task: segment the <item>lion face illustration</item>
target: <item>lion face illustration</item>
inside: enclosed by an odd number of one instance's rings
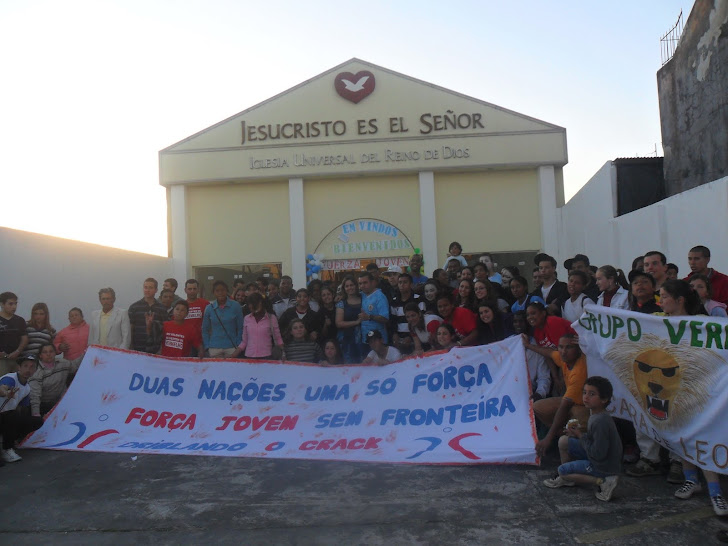
[[[653,334],[645,334],[637,341],[630,341],[626,334],[622,334],[602,357],[629,390],[657,429],[678,429],[703,410],[708,401],[719,370],[727,363],[713,350],[680,344],[675,346],[667,340]]]
[[[633,371],[634,383],[646,410],[652,418],[661,421],[665,421],[669,418],[670,404],[679,393],[682,375],[680,366],[671,355],[661,349],[651,349],[638,354],[635,358],[633,365]]]

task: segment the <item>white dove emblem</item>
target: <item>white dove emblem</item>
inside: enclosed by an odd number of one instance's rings
[[[369,76],[362,76],[356,83],[352,83],[352,82],[346,79],[340,80],[344,83],[346,90],[353,92],[357,92],[362,90],[364,85],[369,78]]]

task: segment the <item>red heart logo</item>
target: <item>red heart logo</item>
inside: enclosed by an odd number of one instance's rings
[[[356,74],[345,72],[339,73],[335,78],[334,85],[337,92],[341,97],[354,103],[358,103],[373,92],[375,85],[375,76],[369,71],[361,71]]]

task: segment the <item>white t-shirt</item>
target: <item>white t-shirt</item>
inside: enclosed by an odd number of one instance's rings
[[[401,353],[395,347],[389,346],[387,353],[384,359],[380,358],[378,354],[373,350],[366,357],[371,360],[372,363],[380,365],[396,361],[402,358]]]
[[[11,388],[17,387],[19,389],[12,398],[0,397],[0,407],[5,403],[2,412],[14,411],[20,403],[27,397],[29,396],[31,388],[28,381],[24,386],[18,379],[17,372],[13,372],[5,375],[0,378],[0,385],[6,385]]]
[[[583,308],[585,304],[585,300],[588,299],[586,295],[582,293],[573,303],[570,297],[566,300],[562,308],[562,318],[572,323],[578,320],[581,316],[583,312]]]

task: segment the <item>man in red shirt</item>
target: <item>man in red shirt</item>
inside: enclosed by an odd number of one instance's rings
[[[728,305],[728,276],[708,267],[711,255],[710,250],[704,246],[700,245],[692,248],[688,254],[688,261],[691,272],[684,280],[689,282],[691,277],[698,274],[706,276],[710,281],[712,292],[712,299]]]
[[[167,357],[187,357],[191,356],[191,350],[194,346],[197,352],[197,356],[201,359],[204,354],[201,333],[193,324],[185,320],[188,313],[189,304],[185,300],[180,300],[173,308],[171,321],[164,322],[162,330],[162,336],[160,349],[158,354]],[[152,325],[153,320],[147,320],[147,329],[148,335],[151,335]]]
[[[189,308],[185,321],[193,326],[200,335],[201,336],[203,316],[205,309],[209,304],[209,301],[198,296],[199,288],[199,282],[195,279],[188,279],[185,284],[185,291]],[[190,356],[198,356],[193,354]]]
[[[438,297],[437,304],[438,312],[444,322],[452,325],[456,332],[459,341],[457,342],[458,346],[467,346],[476,344],[477,334],[477,328],[476,315],[470,310],[460,307],[454,307],[452,295],[445,294]]]

